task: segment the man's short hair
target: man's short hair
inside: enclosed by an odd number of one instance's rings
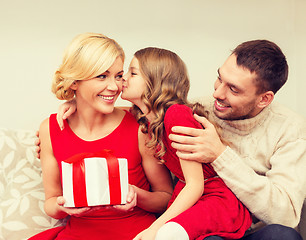
[[[237,46],[232,52],[237,58],[237,65],[248,69],[251,73],[255,72],[257,77],[256,79],[256,84],[258,88],[256,93],[262,93],[266,91],[272,91],[275,93],[284,85],[287,80],[288,76],[288,65],[285,56],[279,47],[274,43],[270,41],[266,40],[251,40],[243,43]]]

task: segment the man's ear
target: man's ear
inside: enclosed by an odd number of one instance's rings
[[[77,90],[78,86],[78,81],[74,81],[70,87],[72,90]]]
[[[274,97],[274,93],[272,91],[268,91],[263,93],[260,95],[260,100],[257,105],[258,107],[263,109],[264,108],[266,107],[273,101]]]

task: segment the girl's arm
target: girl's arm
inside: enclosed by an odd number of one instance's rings
[[[202,164],[192,161],[188,161],[180,160],[181,167],[183,172],[186,184],[177,197],[170,207],[166,211],[166,212],[159,217],[151,226],[150,228],[153,228],[153,231],[157,231],[161,226],[171,219],[177,216],[194,205],[198,201],[202,195],[204,191],[204,177],[202,168]]]
[[[173,189],[173,184],[172,179],[170,173],[166,167],[157,160],[154,156],[154,152],[146,147],[145,144],[148,139],[147,134],[142,133],[139,127],[138,139],[139,137],[139,148],[142,158],[142,162],[145,173],[151,187],[151,192],[139,188],[134,186],[137,196],[137,205],[144,210],[152,212],[161,213],[165,210],[170,199],[172,195]]]
[[[166,223],[169,220],[175,217],[191,207],[197,202],[202,195],[204,190],[204,179],[202,167],[200,163],[192,161],[188,161],[180,160],[181,165],[185,179],[186,184],[170,207],[147,229],[142,232],[133,239],[136,240],[155,239],[155,236],[160,227]]]
[[[57,116],[57,121],[59,125],[62,130],[64,129],[64,120],[68,118],[71,115],[77,110],[76,104],[76,100],[74,99],[72,99],[72,100],[64,102],[65,103],[60,104],[59,109],[58,107],[58,112],[56,118]]]
[[[40,156],[44,188],[45,192],[45,204],[44,206],[46,214],[53,218],[60,219],[65,217],[69,214],[70,215],[81,215],[88,211],[91,208],[66,208],[62,206],[65,201],[62,196],[62,192],[60,176],[58,165],[53,153],[49,131],[49,119],[45,119],[42,123],[39,130],[40,144],[41,151],[40,152]]]

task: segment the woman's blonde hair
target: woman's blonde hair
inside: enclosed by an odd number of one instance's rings
[[[86,80],[94,78],[100,75],[109,69],[117,58],[117,57],[121,57],[123,62],[125,58],[124,52],[120,45],[114,40],[102,34],[94,33],[84,33],[75,37],[66,49],[64,53],[63,61],[55,73],[52,85],[52,91],[59,100],[71,100],[74,96],[74,91],[70,88],[74,81],[79,80]]]
[[[146,144],[150,148],[155,148],[159,150],[155,154],[160,160],[166,151],[163,141],[164,124],[163,123],[164,117],[167,110],[172,104],[183,104],[192,108],[195,113],[203,116],[207,116],[207,112],[204,110],[203,106],[198,103],[192,104],[188,102],[187,97],[190,86],[190,82],[185,64],[179,56],[173,52],[164,49],[149,47],[137,51],[134,55],[139,63],[140,70],[146,81],[146,89],[142,97],[143,101],[147,107],[154,115],[155,119],[148,124],[146,117],[136,105],[133,105],[132,112],[142,127],[142,131],[150,134],[150,141]]]

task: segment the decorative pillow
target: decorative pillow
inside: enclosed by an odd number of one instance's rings
[[[42,183],[40,161],[35,156],[35,147],[34,142],[36,137],[35,132],[16,130],[0,129],[0,239],[18,240],[25,239],[47,229],[64,224],[62,220],[53,219],[46,215],[43,208],[44,204],[44,191]]]

